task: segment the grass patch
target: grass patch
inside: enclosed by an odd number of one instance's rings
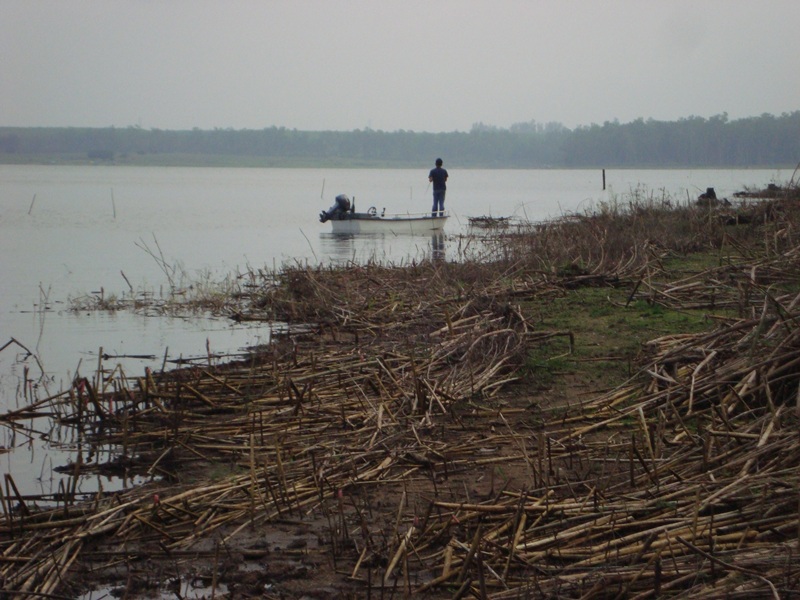
[[[565,376],[571,378],[570,385],[581,383],[604,389],[616,387],[633,374],[633,366],[641,357],[647,342],[661,336],[701,332],[714,326],[708,315],[724,317],[731,316],[731,310],[677,309],[641,298],[628,302],[633,285],[616,288],[580,288],[566,291],[562,296],[553,300],[527,302],[524,309],[537,317],[538,325],[545,329],[571,331],[574,336],[574,347],[571,353],[567,339],[556,338],[534,349],[529,358],[527,367],[537,385],[563,385]],[[687,271],[696,269],[697,261],[682,263],[676,258],[673,266]]]

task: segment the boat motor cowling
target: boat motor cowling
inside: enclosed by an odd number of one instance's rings
[[[351,203],[349,197],[343,193],[335,197],[335,204],[326,211],[320,212],[320,222],[324,223],[329,220],[338,217],[340,217],[351,210]]]

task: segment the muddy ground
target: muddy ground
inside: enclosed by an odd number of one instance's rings
[[[449,465],[435,457],[406,456],[407,466],[418,467],[414,476],[395,482],[345,487],[341,498],[306,509],[288,510],[279,518],[223,527],[183,551],[165,551],[163,536],[153,535],[151,539],[130,544],[113,539],[104,540],[85,553],[69,587],[83,590],[83,597],[97,599],[106,594],[121,598],[313,598],[317,599],[405,597],[415,589],[420,597],[451,598],[456,590],[452,585],[422,592],[419,588],[439,575],[423,553],[413,553],[388,582],[383,580],[390,557],[385,551],[358,563],[365,537],[379,536],[376,546],[393,547],[392,533],[408,521],[421,525],[429,511],[433,497],[457,503],[492,503],[506,492],[533,489],[539,484],[529,464],[520,456],[519,445],[508,437],[492,435],[498,430],[545,432],[550,413],[565,405],[565,394],[576,398],[590,391],[578,383],[556,392],[540,389],[534,384],[515,383],[492,400],[463,404],[419,434],[433,436],[445,447],[458,447],[458,465]],[[173,484],[156,483],[148,485],[147,494],[168,497],[177,493],[188,483],[206,480],[215,466],[192,462],[190,456],[182,456],[170,466],[178,471]],[[585,478],[586,473],[576,474],[566,460],[559,458],[546,467],[561,477]],[[465,534],[455,515],[447,532],[441,534],[443,543]],[[158,509],[154,506],[154,521],[158,520]]]

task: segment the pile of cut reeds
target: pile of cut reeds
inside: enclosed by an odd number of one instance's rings
[[[53,505],[38,507],[6,480],[2,495],[0,578],[9,599],[78,593],[82,581],[115,576],[132,585],[160,563],[164,579],[188,572],[217,585],[291,556],[311,573],[327,567],[326,578],[353,595],[504,598],[786,597],[800,590],[800,439],[797,434],[800,405],[800,296],[788,292],[797,241],[792,231],[771,237],[766,263],[737,247],[736,269],[663,284],[648,276],[673,249],[644,240],[621,253],[619,240],[583,255],[584,242],[575,242],[573,260],[542,266],[510,250],[493,264],[424,263],[403,268],[286,269],[281,284],[260,289],[248,318],[281,318],[309,326],[242,362],[112,380],[103,373],[52,399],[59,418],[99,444],[118,448],[117,467],[153,476],[147,485],[78,502],[74,493],[60,494]],[[704,334],[665,336],[651,341],[642,371],[620,388],[543,416],[514,385],[533,345],[571,332],[539,330],[519,302],[561,294],[572,285],[617,285],[630,284],[631,296],[662,302],[724,301],[740,311]],[[317,536],[290,547],[266,544],[276,528],[312,527]],[[279,575],[264,576],[242,596],[294,596]],[[591,224],[598,240],[612,241],[604,220]],[[550,242],[528,239],[531,249]]]
[[[421,591],[440,585],[465,586],[482,597],[657,597],[728,598],[752,596],[783,598],[800,588],[800,562],[796,560],[800,535],[800,369],[800,310],[769,312],[707,334],[653,340],[654,357],[639,380],[580,406],[580,411],[547,432],[547,444],[538,443],[540,454],[531,465],[549,484],[534,489],[507,491],[485,503],[433,502],[439,513],[409,540],[425,565],[431,565],[431,580],[417,588]]]
[[[101,547],[117,558],[122,547],[136,549],[122,554],[127,565],[137,556],[188,551],[215,535],[228,545],[241,530],[312,513],[336,522],[345,542],[330,532],[330,551],[335,555],[354,549],[345,531],[362,512],[353,506],[341,507],[341,494],[356,498],[372,486],[405,485],[419,477],[429,482],[431,468],[462,472],[471,461],[468,448],[449,447],[441,437],[454,406],[494,396],[501,387],[515,380],[532,342],[555,333],[533,331],[518,309],[458,297],[417,300],[405,281],[381,280],[384,295],[350,314],[340,313],[342,325],[329,324],[322,341],[319,332],[293,337],[248,361],[217,368],[196,366],[166,374],[147,373],[135,381],[119,380],[103,395],[86,380],[75,386],[59,409],[63,419],[90,433],[96,443],[120,448],[117,466],[160,477],[161,481],[141,488],[95,498],[92,503],[73,503],[66,495],[56,507],[37,511],[20,495],[4,496],[5,521],[0,526],[5,556],[0,573],[7,590],[22,594],[54,594],[76,562],[89,544],[95,557]],[[229,465],[229,475],[219,482],[210,481],[202,474],[218,463]],[[375,555],[385,554],[392,542],[369,542]],[[310,279],[319,290],[330,289],[335,281]],[[379,531],[386,525],[363,522],[358,526]],[[357,288],[352,288],[348,306],[360,301]],[[431,285],[417,278],[416,286]]]

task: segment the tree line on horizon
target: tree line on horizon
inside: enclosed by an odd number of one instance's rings
[[[172,130],[110,127],[106,128],[0,127],[0,162],[83,161],[127,164],[170,163],[170,157],[179,157],[184,164],[235,164],[237,159],[249,159],[248,164],[269,166],[316,165],[406,167],[431,163],[436,156],[443,156],[449,165],[470,168],[712,167],[791,166],[800,162],[800,110],[776,116],[769,114],[730,121],[726,113],[708,118],[690,117],[668,122],[641,118],[628,123],[608,122],[570,129],[559,123],[520,122],[506,129],[478,123],[468,132],[427,133],[401,130],[390,132],[369,129],[349,131],[302,131],[275,126],[258,130],[212,129]]]

